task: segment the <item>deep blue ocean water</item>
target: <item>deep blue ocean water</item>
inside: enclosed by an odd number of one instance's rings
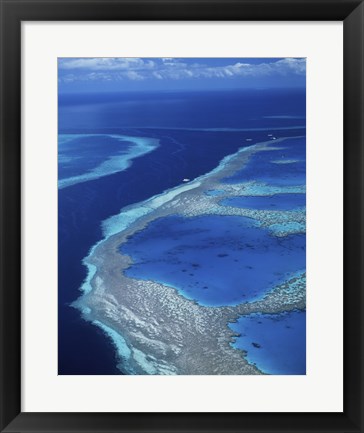
[[[117,172],[65,187],[59,190],[59,291],[59,339],[59,374],[119,374],[116,365],[113,346],[100,329],[82,320],[79,312],[69,305],[81,295],[79,291],[87,271],[82,261],[92,246],[102,238],[101,222],[109,217],[118,213],[123,207],[142,201],[167,189],[181,184],[183,178],[192,179],[215,168],[224,156],[235,152],[241,147],[266,140],[271,127],[276,137],[305,135],[305,90],[259,90],[255,91],[234,92],[134,94],[72,95],[59,95],[59,134],[98,135],[91,139],[84,136],[77,139],[60,153],[59,172],[64,177],[84,175],[120,152],[126,155],[131,148],[131,143],[112,140],[109,135],[121,135],[159,139],[159,146],[152,151],[134,159],[129,167]],[[299,117],[294,119],[270,118],[265,116],[291,115]],[[207,130],[221,127],[221,131]],[[233,128],[250,130],[228,130]]]
[[[306,311],[294,311],[292,312],[273,315],[265,314],[253,314],[239,318],[237,323],[231,323],[230,327],[240,335],[232,345],[247,352],[246,356],[249,362],[256,365],[265,373],[277,375],[301,375],[306,373]]]
[[[59,123],[60,131],[69,130],[76,131],[85,130],[89,132],[101,128],[153,128],[157,127],[168,128],[258,128],[266,127],[273,128],[300,126],[305,126],[306,109],[305,100],[305,89],[253,89],[251,90],[240,90],[200,92],[159,92],[84,94],[64,94],[59,96]],[[272,116],[290,116],[287,118],[272,118]]]

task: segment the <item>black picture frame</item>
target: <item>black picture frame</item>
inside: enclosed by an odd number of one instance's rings
[[[0,176],[1,184],[0,279],[1,306],[0,321],[0,432],[7,432],[188,432],[343,432],[363,432],[363,318],[364,314],[362,290],[363,268],[363,163],[364,39],[363,35],[364,3],[357,0],[151,0],[63,0],[0,0],[1,12],[1,73]],[[321,21],[336,20],[344,22],[344,409],[343,413],[46,413],[21,413],[21,21],[94,21],[98,20],[192,20]]]

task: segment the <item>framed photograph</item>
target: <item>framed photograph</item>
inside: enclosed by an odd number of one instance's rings
[[[203,432],[363,432],[362,413],[363,311],[362,282],[363,10],[362,1],[193,1],[21,1],[1,0],[1,291],[1,432],[149,432],[156,431]]]

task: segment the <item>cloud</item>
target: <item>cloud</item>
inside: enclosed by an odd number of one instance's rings
[[[131,80],[136,81],[142,80],[145,78],[142,75],[132,70],[133,71],[128,71],[124,74],[122,74],[122,76]]]
[[[232,65],[222,66],[221,67],[197,68],[194,72],[194,76],[206,78],[214,78],[254,76],[285,75],[291,74],[304,75],[306,70],[306,63],[305,59],[288,58],[269,63],[251,64],[238,62]]]
[[[249,63],[237,62],[233,64],[221,66],[210,66],[206,64],[192,63],[187,63],[187,59],[164,58],[156,59],[126,58],[63,58],[59,60],[60,81],[69,82],[79,80],[96,80],[105,81],[130,80],[134,81],[151,79],[164,80],[171,80],[207,78],[222,78],[232,79],[236,77],[253,77],[278,75],[282,76],[295,75],[304,75],[306,71],[306,60],[302,58],[284,58],[273,62]]]
[[[145,60],[138,58],[64,58],[59,60],[59,69],[66,69],[70,70],[81,69],[96,71],[108,71],[131,70],[137,70],[150,69],[154,67],[154,62],[151,60]]]

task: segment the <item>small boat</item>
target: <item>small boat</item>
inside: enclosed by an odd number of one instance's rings
[[[183,182],[188,182],[191,180],[187,178],[185,178],[184,177]]]

